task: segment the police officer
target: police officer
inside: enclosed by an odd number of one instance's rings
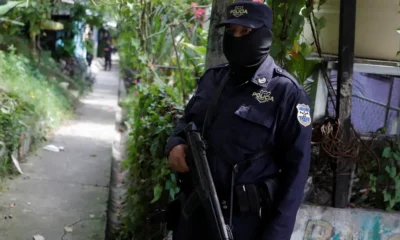
[[[263,3],[249,2],[237,2],[227,7],[227,20],[218,26],[225,27],[223,46],[224,53],[229,63],[207,70],[200,80],[196,92],[185,108],[184,115],[173,133],[168,140],[166,151],[170,167],[181,174],[189,171],[185,158],[186,145],[183,129],[190,122],[194,122],[200,129],[203,125],[206,112],[217,88],[227,74],[228,80],[218,101],[216,114],[204,134],[208,147],[206,151],[210,167],[225,217],[229,217],[229,210],[233,208],[232,231],[235,240],[289,240],[293,230],[298,209],[301,202],[309,169],[311,141],[311,122],[309,100],[306,93],[296,80],[282,68],[276,65],[269,53],[272,40],[272,10]],[[201,210],[197,210],[188,218],[180,217],[178,226],[174,231],[174,240],[186,240],[209,239],[207,234],[207,220]],[[230,206],[229,197],[232,171],[234,165],[234,204]]]

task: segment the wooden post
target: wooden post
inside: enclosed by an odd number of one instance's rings
[[[349,142],[352,135],[351,132],[351,120],[353,73],[354,61],[355,30],[356,16],[356,0],[341,0],[340,7],[340,18],[339,41],[338,79],[337,96],[337,105],[336,114],[343,132],[342,139],[337,140],[345,143]],[[349,159],[337,159],[334,177],[334,184],[333,207],[343,208],[348,206],[349,200],[349,195],[351,176],[352,166],[353,164],[349,162]]]

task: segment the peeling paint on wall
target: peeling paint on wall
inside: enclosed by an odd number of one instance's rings
[[[297,217],[296,225],[291,240],[400,240],[400,228],[399,224],[400,220],[400,214],[382,212],[380,211],[369,211],[361,209],[338,209],[307,205],[303,205],[299,211]]]

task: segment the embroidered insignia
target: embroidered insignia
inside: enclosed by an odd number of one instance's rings
[[[271,92],[269,92],[265,90],[261,90],[261,91],[257,93],[258,92],[254,92],[252,95],[253,97],[254,95],[256,99],[261,103],[270,102],[270,101],[273,102],[275,97],[271,96]]]
[[[230,14],[236,17],[238,17],[242,16],[246,14],[248,14],[247,8],[246,10],[243,6],[236,6],[234,10],[233,8],[230,12]]]
[[[259,78],[258,81],[261,85],[262,84],[266,83],[266,78]]]
[[[300,124],[304,126],[305,127],[309,126],[311,124],[310,107],[307,105],[303,104],[299,104],[296,106],[297,110],[297,118]]]

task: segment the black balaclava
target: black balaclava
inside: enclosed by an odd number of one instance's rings
[[[234,37],[231,33],[225,32],[223,39],[223,51],[228,61],[232,68],[233,72],[241,77],[243,77],[247,80],[252,77],[268,55],[272,41],[272,33],[270,29],[264,26],[253,30],[248,34],[244,36],[240,37]]]

